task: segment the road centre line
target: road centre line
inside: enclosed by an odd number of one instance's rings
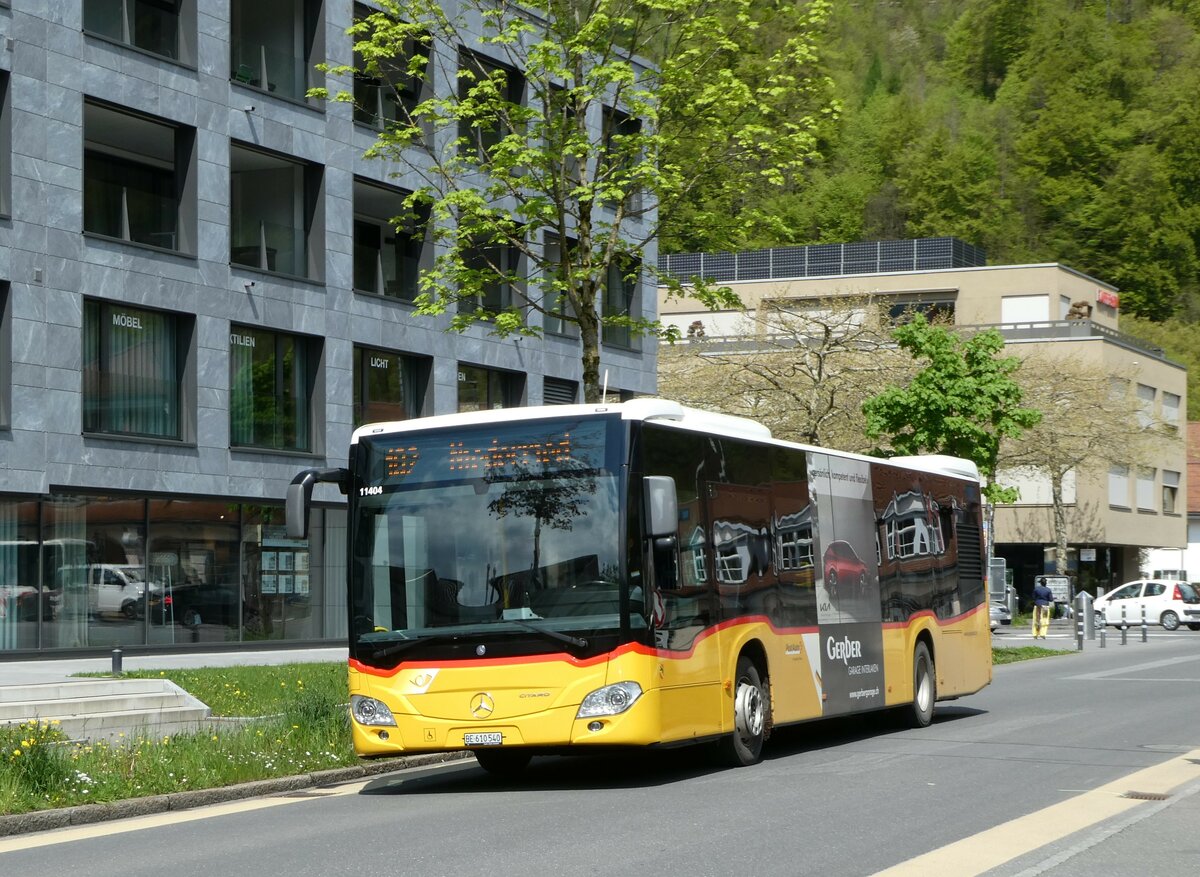
[[[1120,674],[1127,678],[1128,674],[1144,670],[1156,669],[1187,662],[1195,662],[1197,659],[1195,655],[1188,655],[1131,665],[1127,665],[1109,670],[1064,677],[1064,681],[1074,681],[1101,680],[1116,677]],[[1191,681],[1182,679],[1173,681]]]
[[[54,829],[0,839],[0,853],[38,848],[97,837],[126,833],[281,806],[309,802],[317,799],[359,794],[368,786],[377,786],[382,782],[391,785],[423,773],[474,764],[474,760],[462,759],[398,769],[394,772],[332,786],[325,786],[282,792],[266,797],[250,798],[186,810],[180,810],[94,823],[83,826]],[[297,792],[308,792],[301,796]]]
[[[1163,675],[1163,677],[1154,677],[1154,675],[1130,675],[1130,677],[1123,677],[1123,675],[1114,675],[1102,679],[1080,679],[1080,681],[1106,681],[1106,683],[1192,683],[1200,686],[1200,678],[1188,679],[1181,677],[1170,677],[1170,675]]]
[[[877,877],[974,877],[1070,835],[1149,803],[1144,800],[1122,797],[1129,791],[1166,794],[1200,779],[1200,748],[1188,753],[1125,776],[1092,790],[934,850],[877,873]]]
[[[187,810],[171,811],[69,828],[57,829],[0,839],[0,854],[55,845],[93,838],[127,833],[305,802],[316,799],[358,794],[368,785],[380,781],[381,776],[342,785],[308,790],[311,794],[304,797],[294,797],[295,793],[281,793],[269,797],[245,799]]]

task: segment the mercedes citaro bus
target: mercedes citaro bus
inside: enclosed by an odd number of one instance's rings
[[[348,496],[349,683],[354,747],[362,757],[471,749],[486,770],[520,771],[532,755],[709,743],[733,766],[756,763],[773,727],[893,707],[919,727],[931,722],[936,701],[977,692],[991,679],[990,631],[984,578],[983,511],[978,471],[968,460],[939,456],[884,460],[780,441],[753,421],[695,410],[658,398],[623,403],[502,409],[368,425],[354,432],[347,469],[310,469],[298,474],[288,492],[288,526],[293,536],[304,536],[314,483],[335,481]]]

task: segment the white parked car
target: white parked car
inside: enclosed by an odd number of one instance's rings
[[[989,603],[990,617],[990,626],[993,631],[1002,625],[1011,625],[1012,621],[1012,616],[1006,601],[994,600]]]
[[[1157,579],[1147,579],[1126,583],[1094,601],[1097,624],[1120,625],[1124,623],[1132,626],[1141,624],[1143,607],[1147,624],[1161,625],[1165,630],[1172,631],[1185,623],[1191,630],[1200,630],[1200,593],[1188,582]]]

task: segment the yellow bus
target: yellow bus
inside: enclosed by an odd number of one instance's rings
[[[499,774],[522,770],[534,754],[579,754],[625,747],[669,747],[710,742],[732,766],[756,763],[773,728],[832,716],[894,708],[919,727],[932,721],[935,702],[977,692],[991,680],[990,630],[984,578],[983,512],[978,472],[968,460],[937,456],[882,460],[781,441],[752,421],[690,409],[665,399],[640,399],[618,404],[502,409],[363,426],[354,433],[348,469],[304,470],[288,490],[288,527],[294,537],[304,536],[314,483],[337,482],[348,495],[349,682],[354,746],[361,757],[471,749],[485,769]]]

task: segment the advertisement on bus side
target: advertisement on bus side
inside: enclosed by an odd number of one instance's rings
[[[824,714],[835,715],[884,705],[883,652],[875,516],[868,462],[813,453],[809,457],[809,490],[815,502],[817,575],[817,601],[822,687],[825,695]]]

